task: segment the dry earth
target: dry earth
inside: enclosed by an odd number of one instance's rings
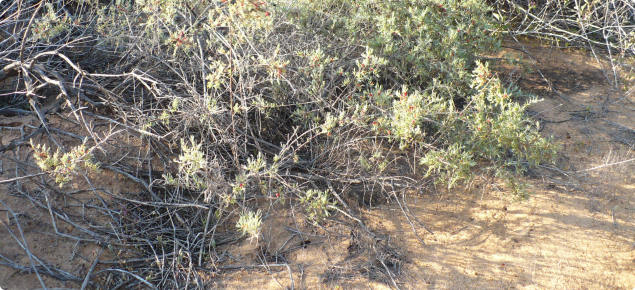
[[[247,240],[220,250],[225,258],[225,270],[216,275],[205,275],[211,289],[292,289],[338,289],[394,289],[392,278],[380,270],[386,267],[399,274],[393,278],[396,285],[406,289],[634,289],[635,280],[635,161],[623,162],[634,158],[635,130],[635,95],[624,95],[610,89],[608,67],[600,68],[590,52],[556,49],[539,45],[510,43],[497,57],[510,53],[523,56],[534,72],[526,72],[513,66],[500,66],[501,78],[537,95],[543,101],[531,106],[530,114],[541,121],[543,134],[563,146],[557,166],[545,166],[529,172],[526,181],[531,185],[529,198],[519,199],[493,180],[475,182],[470,189],[434,189],[404,196],[401,204],[387,203],[360,210],[359,214],[368,227],[387,240],[381,246],[389,255],[381,266],[369,258],[363,234],[333,221],[321,229],[305,225],[293,211],[281,205],[264,221],[261,240],[257,242]],[[0,185],[0,199],[16,213],[30,251],[36,256],[77,277],[84,277],[100,247],[45,234],[50,232],[50,215],[16,193],[17,188]],[[0,265],[0,288],[10,290],[42,288],[38,277]],[[3,225],[0,229],[0,254],[26,267],[30,265],[29,258]],[[8,128],[17,124],[38,124],[32,117],[0,118],[0,133],[4,140],[11,140],[21,133]],[[105,172],[100,185],[115,191],[128,185]],[[1,157],[0,181],[15,176],[8,154]],[[81,283],[60,281],[43,276],[46,286],[78,289]],[[19,223],[0,204],[1,222],[15,231]],[[93,198],[89,193],[79,193],[77,200]],[[114,255],[105,250],[100,260],[107,260]],[[400,206],[407,205],[411,215],[405,216]],[[417,239],[410,222],[414,225],[424,244]],[[415,218],[428,228],[433,235],[418,224]],[[25,148],[16,153],[29,154]],[[270,266],[253,268],[254,264]],[[73,229],[58,229],[63,233]]]

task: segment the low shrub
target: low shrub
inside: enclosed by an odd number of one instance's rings
[[[499,28],[488,5],[479,0],[425,0],[383,1],[369,0],[271,1],[139,0],[131,2],[115,1],[106,6],[93,1],[77,1],[68,9],[51,2],[31,27],[32,42],[54,49],[45,68],[53,71],[62,63],[69,78],[83,81],[62,83],[74,94],[62,94],[75,113],[74,102],[110,110],[108,122],[135,134],[151,155],[160,156],[162,179],[153,179],[147,164],[135,163],[127,174],[141,176],[147,193],[125,199],[137,207],[153,207],[147,212],[139,210],[137,224],[148,225],[157,222],[179,227],[179,231],[144,232],[144,236],[126,227],[125,235],[144,253],[179,251],[179,264],[191,266],[197,256],[199,266],[216,258],[211,254],[220,243],[216,233],[231,219],[243,234],[259,238],[264,202],[304,206],[307,219],[317,223],[327,220],[335,208],[351,210],[341,197],[342,193],[361,195],[365,192],[350,192],[351,184],[380,185],[386,195],[402,189],[417,189],[427,176],[450,187],[470,181],[476,174],[492,174],[512,181],[530,166],[554,161],[557,147],[539,135],[538,128],[523,112],[536,99],[525,99],[514,87],[505,87],[483,61],[483,54],[500,49]],[[66,38],[71,42],[89,37],[93,59],[61,57],[64,47],[52,43]],[[136,273],[166,288],[186,285],[185,279],[167,279],[173,274],[162,270],[148,276],[149,267]],[[39,156],[48,149],[33,145],[42,170],[65,173]],[[194,277],[183,267],[172,268],[183,277]],[[93,166],[82,154],[73,157],[79,163]],[[177,221],[189,215],[187,226],[174,224],[173,215]],[[180,245],[192,245],[186,254]],[[86,132],[94,130],[82,120]],[[60,182],[67,182],[66,175],[60,175]],[[80,28],[88,35],[77,35]],[[161,239],[146,239],[147,234]],[[109,234],[118,238],[120,231]]]

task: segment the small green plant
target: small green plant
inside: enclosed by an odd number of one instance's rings
[[[250,237],[250,239],[258,239],[260,234],[260,230],[262,222],[262,214],[260,210],[256,211],[257,212],[249,211],[243,212],[240,216],[238,221],[236,225],[241,232],[243,236],[248,234]]]
[[[487,65],[477,62],[477,66],[474,72],[472,86],[475,92],[468,100],[468,104],[462,111],[449,115],[444,123],[451,128],[443,137],[447,145],[430,151],[421,159],[420,163],[428,167],[427,175],[434,173],[442,177],[436,180],[451,187],[459,181],[469,180],[473,177],[474,167],[481,163],[490,163],[495,175],[505,175],[507,181],[512,180],[511,184],[514,192],[520,192],[518,183],[506,174],[500,174],[511,169],[518,174],[523,173],[528,166],[535,166],[543,162],[555,163],[558,146],[549,139],[542,137],[538,131],[539,125],[530,120],[524,113],[526,108],[538,100],[531,99],[523,105],[512,101],[512,93],[519,93],[512,89],[503,87],[499,79],[492,75]]]
[[[178,172],[178,179],[168,172],[164,176],[166,183],[173,185],[193,188],[198,189],[204,189],[206,185],[205,180],[200,173],[205,169],[207,162],[204,154],[201,150],[202,143],[198,143],[195,141],[193,136],[191,136],[188,144],[181,138],[181,145],[182,153],[179,158],[173,160],[179,165]]]
[[[71,152],[66,153],[62,153],[59,147],[53,154],[51,151],[46,145],[36,144],[31,138],[30,144],[34,152],[34,156],[37,162],[37,165],[44,171],[55,177],[55,182],[58,183],[60,187],[62,187],[72,180],[73,176],[78,175],[81,169],[93,172],[97,172],[99,169],[99,164],[94,162],[90,154],[90,150],[83,144],[72,148]]]
[[[79,25],[79,19],[72,20],[69,14],[62,16],[58,15],[54,7],[53,3],[46,3],[45,6],[46,12],[43,17],[37,20],[34,24],[32,28],[32,33],[38,38],[47,41],[70,31],[72,24]]]
[[[315,222],[319,222],[330,215],[329,208],[336,205],[338,203],[330,201],[330,194],[328,190],[324,191],[311,189],[306,191],[304,196],[300,196],[300,202],[305,206],[305,210],[307,211],[309,219]]]

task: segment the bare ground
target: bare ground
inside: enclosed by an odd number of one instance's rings
[[[612,78],[607,66],[601,69],[590,52],[554,49],[544,46],[511,44],[496,57],[509,53],[523,55],[533,72],[526,72],[513,66],[500,66],[501,78],[537,95],[543,101],[531,106],[530,113],[543,124],[542,133],[563,146],[557,166],[545,166],[529,172],[526,181],[531,185],[529,197],[524,199],[511,194],[495,180],[478,180],[468,189],[431,188],[402,196],[400,203],[381,203],[359,209],[360,218],[385,241],[371,246],[361,230],[354,230],[333,220],[318,228],[306,225],[288,205],[273,205],[274,214],[265,218],[261,240],[241,242],[221,249],[223,261],[220,272],[200,273],[211,289],[285,289],[350,289],[391,289],[396,285],[403,289],[634,289],[635,283],[635,162],[619,162],[632,159],[635,140],[635,96],[613,91],[606,81]],[[51,235],[50,214],[20,196],[17,188],[0,184],[0,197],[18,216],[17,222],[4,206],[0,207],[0,219],[16,233],[20,225],[29,249],[33,255],[77,278],[83,279],[100,249],[97,245],[80,243]],[[42,287],[37,276],[0,265],[0,288],[5,289],[34,289]],[[27,268],[31,265],[29,257],[3,225],[0,229],[0,254]],[[4,140],[13,140],[21,132],[6,128],[38,123],[33,117],[0,118],[0,133]],[[105,170],[95,181],[115,192],[129,186],[126,181]],[[46,287],[80,288],[81,282],[65,281],[42,276]],[[12,176],[9,155],[1,156],[0,181]],[[383,259],[376,260],[368,248],[382,248]],[[110,260],[118,254],[105,250],[100,260]],[[78,193],[77,200],[95,198],[89,193]],[[57,230],[63,233],[77,230],[69,227]],[[407,218],[401,207],[406,206],[411,214]],[[108,264],[100,264],[96,270],[108,268]],[[29,154],[26,147],[16,153]],[[424,244],[417,239],[413,225]],[[393,278],[385,269],[397,274]],[[29,188],[26,179],[21,186]]]

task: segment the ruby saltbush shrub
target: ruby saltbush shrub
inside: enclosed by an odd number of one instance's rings
[[[90,40],[90,57],[83,56],[83,73],[77,65],[64,71],[86,81],[72,83],[100,97],[78,99],[89,107],[108,107],[108,121],[139,137],[140,148],[149,148],[148,155],[122,167],[151,193],[126,197],[133,207],[153,207],[148,212],[139,209],[136,222],[144,227],[143,235],[127,226],[112,237],[125,236],[139,251],[172,253],[173,270],[140,268],[134,272],[159,286],[176,287],[192,277],[191,265],[219,262],[222,256],[214,255],[216,247],[233,239],[226,237],[239,230],[256,242],[263,233],[259,229],[268,212],[264,204],[302,207],[308,223],[319,224],[339,213],[358,222],[342,194],[362,196],[378,189],[388,198],[404,190],[418,190],[430,180],[450,187],[467,183],[480,173],[504,178],[516,193],[519,189],[517,178],[528,167],[554,161],[557,148],[538,133],[538,125],[523,114],[526,107],[536,100],[502,84],[484,61],[484,54],[500,49],[499,29],[488,6],[479,0],[414,1],[360,1],[326,0],[268,1],[150,0],[114,1],[107,5],[96,1],[76,0],[63,9],[51,1],[33,22],[30,41],[44,48],[52,40]],[[156,223],[172,225],[176,230],[164,231],[152,226]],[[98,145],[86,141],[87,152],[99,152]],[[159,165],[141,162],[153,155]],[[95,164],[115,169],[96,157]],[[61,56],[63,45],[50,58]],[[112,165],[128,162],[124,157]],[[188,250],[177,245],[193,245]]]
[[[136,26],[141,36],[133,38],[118,36],[116,41],[146,49],[141,51],[161,60],[166,67],[165,84],[181,82],[181,87],[174,85],[169,94],[153,96],[154,102],[143,110],[137,119],[145,130],[161,133],[170,132],[173,140],[190,139],[200,153],[192,154],[194,147],[184,146],[183,154],[200,158],[192,162],[215,168],[213,175],[202,165],[199,170],[166,174],[166,182],[202,192],[207,200],[222,200],[224,204],[234,204],[250,195],[296,197],[305,198],[314,186],[298,180],[295,171],[307,172],[315,178],[346,182],[359,176],[381,175],[390,176],[399,165],[396,160],[405,156],[416,163],[407,174],[412,177],[433,176],[435,181],[450,186],[470,180],[478,170],[509,177],[508,172],[520,173],[530,165],[554,161],[556,147],[539,135],[537,125],[524,115],[524,108],[536,100],[528,99],[522,104],[512,101],[520,92],[504,86],[480,60],[482,54],[500,49],[500,41],[490,8],[481,1],[240,1],[161,1],[137,1],[132,10],[110,8],[103,21],[121,14],[138,13]]]
[[[168,133],[174,144],[181,144],[182,152],[177,151],[174,161],[183,170],[164,174],[164,184],[201,193],[206,201],[217,201],[225,207],[258,196],[277,200],[281,198],[301,198],[305,207],[316,203],[307,200],[323,180],[344,184],[379,176],[389,177],[405,165],[398,160],[408,160],[408,181],[431,175],[438,182],[451,187],[470,180],[479,172],[512,178],[530,166],[554,161],[556,147],[538,134],[538,126],[524,115],[524,109],[535,100],[525,97],[513,88],[504,86],[481,60],[481,54],[498,50],[500,46],[497,27],[489,8],[483,1],[350,1],[334,0],[312,1],[243,1],[161,0],[135,2],[134,6],[110,6],[99,10],[96,30],[104,36],[101,45],[117,46],[147,60],[144,68],[162,87],[142,101],[136,101],[135,121],[144,130],[161,135]],[[135,20],[123,27],[120,20],[133,15]],[[132,26],[133,36],[120,33]]]
[[[503,170],[527,168],[520,164],[554,160],[554,147],[538,135],[536,126],[523,115],[523,110],[531,101],[522,105],[512,102],[513,89],[503,87],[487,68],[479,63],[480,53],[498,50],[500,43],[489,7],[480,1],[334,1],[297,1],[290,3],[275,1],[223,1],[212,3],[201,1],[150,1],[139,6],[146,21],[138,24],[145,29],[144,40],[148,46],[156,45],[158,53],[171,56],[176,62],[191,64],[194,94],[159,98],[158,109],[146,112],[147,122],[177,135],[190,135],[193,130],[202,136],[210,134],[228,149],[239,140],[255,148],[233,148],[241,164],[256,152],[265,153],[268,165],[276,168],[270,174],[299,162],[313,169],[328,167],[347,172],[365,167],[347,162],[329,162],[326,152],[345,150],[361,151],[372,143],[377,151],[395,145],[404,152],[417,154],[423,172],[439,174],[438,181],[452,186],[455,182],[469,179],[474,166],[483,162],[492,162]],[[249,183],[252,178],[238,166],[228,175]],[[237,139],[223,136],[229,127],[239,131]],[[274,146],[256,145],[258,141],[249,133]],[[182,107],[176,109],[173,102],[183,102]],[[226,164],[231,168],[236,159]]]

